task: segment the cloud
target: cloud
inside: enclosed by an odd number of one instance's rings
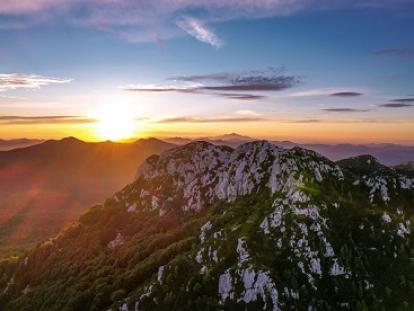
[[[205,117],[185,116],[180,117],[176,117],[166,118],[155,121],[155,123],[224,123],[253,122],[264,121],[268,119],[257,116],[232,117]]]
[[[132,85],[121,87],[124,91],[149,92],[170,92],[193,93],[199,93],[220,96],[232,99],[249,100],[256,100],[265,98],[267,96],[247,93],[243,92],[255,91],[259,92],[280,91],[293,87],[301,82],[299,78],[295,76],[283,74],[284,68],[270,68],[266,70],[261,70],[249,71],[241,73],[219,73],[203,75],[180,76],[167,79],[176,82],[184,84],[176,86],[169,85],[165,86],[143,85]]]
[[[365,118],[363,119],[310,119],[288,120],[284,120],[285,123],[332,123],[336,124],[340,123],[345,124],[362,124],[366,123],[385,124],[413,124],[413,120],[407,120],[385,119],[381,119]]]
[[[325,88],[323,89],[316,89],[304,90],[296,92],[289,94],[289,97],[321,97],[325,96],[340,97],[353,97],[360,96],[364,95],[364,93],[360,91],[348,90],[343,90],[348,88]]]
[[[318,119],[302,119],[298,120],[295,120],[287,121],[287,123],[319,123],[324,122],[324,120]]]
[[[150,92],[157,93],[172,92],[193,93],[200,93],[201,91],[198,84],[197,86],[193,85],[187,85],[177,86],[169,85],[165,86],[157,85],[150,84],[152,85],[146,85],[132,84],[130,85],[124,86],[120,86],[121,89],[125,91],[140,92]]]
[[[341,92],[339,92],[331,93],[330,96],[339,97],[351,97],[362,96],[363,94],[359,92],[345,91]]]
[[[414,105],[414,97],[409,97],[405,98],[398,98],[391,100],[391,102],[383,104],[378,105],[378,107],[389,108],[398,108],[413,107]]]
[[[217,96],[224,97],[224,98],[241,100],[250,101],[258,100],[267,98],[267,96],[261,95],[249,94],[243,93],[245,94],[239,93],[211,93]]]
[[[414,104],[411,104],[402,102],[400,103],[389,103],[378,105],[379,107],[388,108],[399,108],[410,107],[414,107]]]
[[[407,57],[409,58],[414,57],[414,48],[387,48],[385,49],[380,49],[373,52],[374,55],[379,56],[384,56],[403,57]]]
[[[222,72],[220,73],[206,74],[198,75],[194,75],[178,76],[169,78],[168,80],[182,81],[189,82],[194,82],[199,83],[213,81],[228,81],[233,79],[235,75],[239,75],[238,74],[226,72]],[[256,71],[250,71],[253,72],[258,72]]]
[[[409,6],[411,0],[351,0],[347,1],[339,0],[241,0],[138,0],[124,0],[120,1],[108,0],[1,0],[0,4],[0,15],[3,17],[0,22],[0,28],[19,28],[35,26],[40,24],[67,25],[79,27],[92,28],[111,33],[131,42],[150,41],[157,41],[175,37],[187,32],[204,42],[209,42],[218,45],[220,41],[205,25],[242,18],[255,19],[276,16],[284,16],[306,11],[315,11],[323,9],[353,8],[358,9],[370,7],[391,9]],[[183,20],[183,16],[189,16],[190,12],[192,19],[200,22],[201,28],[197,23],[192,25],[188,21],[181,25],[176,26],[177,20]],[[184,28],[183,32],[180,27]]]
[[[363,109],[345,108],[324,108],[323,111],[330,112],[338,112],[342,113],[351,112],[367,112],[371,111],[368,109]]]
[[[199,20],[195,18],[189,17],[183,17],[177,21],[177,25],[186,32],[200,41],[211,45],[219,49],[224,44],[222,40],[213,32],[209,29]]]
[[[264,117],[259,115],[255,116],[244,115],[246,116],[234,117],[235,116],[216,117],[187,116],[172,117],[155,120],[152,123],[172,124],[189,123],[187,124],[208,123],[232,123],[255,122],[276,122],[292,124],[303,124],[326,123],[332,123],[336,124],[340,123],[347,124],[362,124],[366,123],[385,124],[413,124],[413,120],[377,119],[368,118],[362,119],[321,119],[317,118],[301,119],[285,119],[270,117]]]
[[[236,110],[236,114],[246,116],[252,116],[256,117],[262,115],[256,112],[257,111],[249,110],[238,110],[237,112]]]
[[[322,90],[317,89],[313,90],[307,90],[295,92],[290,93],[288,96],[291,97],[305,97],[322,96],[326,96],[327,94],[326,90]]]
[[[68,83],[72,81],[72,79],[65,79],[45,77],[40,75],[28,74],[11,73],[9,74],[0,74],[0,91],[11,90],[21,88],[39,88],[42,86],[53,84],[57,84]]]
[[[238,73],[221,73],[202,75],[178,76],[179,77],[170,78],[171,80],[189,82],[208,83],[198,88],[200,89],[218,91],[278,91],[287,89],[292,87],[299,83],[300,81],[298,77],[284,74],[284,68],[269,67],[267,70],[255,70]]]
[[[402,103],[410,103],[414,102],[414,98],[400,98],[392,100],[393,102]]]
[[[2,99],[15,100],[27,100],[28,98],[29,97],[15,96],[6,96],[0,95],[1,100]]]
[[[82,116],[65,116],[61,115],[57,116],[25,116],[7,115],[5,116],[0,116],[0,125],[24,125],[29,124],[27,125],[34,124],[76,124],[93,123],[97,121],[94,119]]]
[[[228,10],[234,10],[233,15],[256,14],[266,15],[273,14],[285,14],[307,9],[314,9],[338,7],[386,7],[395,6],[399,4],[410,3],[406,0],[394,0],[392,4],[387,0],[364,0],[366,1],[354,0],[345,1],[327,0],[310,1],[302,0],[259,0],[255,1],[245,0],[229,0],[225,1],[221,0],[161,0],[157,1],[145,0],[138,1],[134,0],[112,1],[114,0],[21,0],[17,1],[13,0],[2,0],[0,3],[0,13],[7,14],[23,14],[37,12],[52,9],[59,12],[82,8],[86,9],[99,11],[105,8],[111,8],[116,12],[122,9],[143,11],[146,9],[150,14],[156,11],[162,11],[166,14],[192,8],[206,11],[210,10],[223,11],[223,13],[229,14]],[[122,6],[118,5],[121,1]]]

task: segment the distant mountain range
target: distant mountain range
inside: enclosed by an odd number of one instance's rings
[[[48,237],[55,235],[63,224],[75,220],[87,206],[91,206],[133,180],[136,167],[149,156],[171,148],[171,144],[155,139],[143,139],[129,144],[108,142],[94,143],[87,143],[74,138],[67,138],[60,140],[50,140],[29,147],[0,152],[0,252],[5,256]]]
[[[135,180],[103,202],[86,210],[77,221],[64,227],[57,237],[45,241],[17,258],[0,261],[0,305],[5,311],[116,310],[125,311],[142,310],[412,310],[414,306],[414,179],[407,175],[404,166],[397,170],[383,165],[371,156],[360,156],[334,162],[312,151],[297,147],[285,149],[265,141],[248,142],[235,148],[200,141],[170,149],[150,157],[138,168]]]
[[[236,133],[232,133],[228,134],[225,134],[217,136],[203,137],[194,138],[182,137],[176,137],[160,138],[164,141],[178,145],[182,145],[187,144],[194,141],[204,141],[212,143],[218,145],[227,145],[232,147],[236,147],[241,144],[251,141],[253,141],[256,139],[246,136],[240,135]]]
[[[362,155],[371,155],[378,159],[382,163],[388,165],[394,165],[408,161],[414,161],[414,146],[385,143],[381,144],[317,144],[313,143],[302,144],[289,141],[270,141],[274,144],[283,148],[292,148],[296,146],[312,150],[317,152],[334,161],[351,157]],[[226,145],[234,148],[244,143],[256,140],[255,138],[239,135],[235,133],[211,137],[189,138],[177,137],[167,138],[163,138],[164,141],[179,145],[186,144],[193,141],[206,141],[218,145]]]
[[[290,141],[281,141],[271,140],[272,143],[284,148],[292,148],[296,146],[316,151],[334,161],[351,157],[362,155],[371,155],[375,157],[382,163],[388,165],[397,165],[403,162],[414,161],[414,145],[407,145],[388,143],[346,144],[333,144],[311,143],[298,143]],[[174,145],[183,145],[195,141],[206,141],[218,145],[227,145],[234,148],[244,143],[258,140],[255,138],[234,133],[215,136],[210,136],[194,138],[182,137],[174,137],[160,138],[158,139]],[[15,148],[19,148],[37,144],[45,141],[38,139],[24,139],[4,140],[0,140],[0,150],[10,150]]]

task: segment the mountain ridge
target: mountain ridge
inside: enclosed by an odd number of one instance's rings
[[[1,263],[0,271],[5,276],[0,284],[1,300],[8,310],[100,310],[109,308],[123,310],[169,310],[262,309],[269,310],[314,308],[320,310],[382,308],[408,309],[413,305],[414,281],[412,255],[413,180],[391,169],[384,174],[382,170],[354,171],[355,164],[367,163],[368,157],[355,158],[346,163],[335,163],[311,151],[297,147],[287,150],[265,141],[257,141],[242,145],[235,149],[203,142],[197,142],[171,149],[147,159],[137,171],[136,180],[100,205],[91,208],[82,215],[77,223],[67,227],[59,236],[40,245],[18,260]],[[355,183],[356,178],[364,177],[364,182]],[[373,180],[380,176],[379,187]]]

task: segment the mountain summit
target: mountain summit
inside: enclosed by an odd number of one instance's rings
[[[148,158],[138,169],[135,181],[101,204],[88,209],[77,222],[65,227],[57,237],[41,244],[21,258],[4,261],[0,266],[0,304],[7,310],[241,310],[323,310],[410,309],[414,304],[414,251],[411,219],[414,211],[414,180],[392,169],[377,169],[381,165],[368,156],[335,163],[311,151],[296,147],[289,150],[278,147],[266,141],[249,142],[234,149],[201,141],[174,148]]]

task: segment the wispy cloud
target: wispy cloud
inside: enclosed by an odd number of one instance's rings
[[[250,116],[257,117],[261,115],[261,114],[255,111],[251,110],[240,110],[236,111],[236,114],[244,116]]]
[[[378,119],[372,118],[350,119],[346,119],[340,118],[342,119],[309,119],[287,120],[283,121],[286,123],[332,123],[336,124],[340,123],[345,124],[373,124],[371,123],[379,124],[413,124],[413,120],[391,119]]]
[[[0,5],[0,14],[5,17],[0,22],[0,28],[17,28],[28,27],[44,23],[50,23],[71,25],[92,28],[111,33],[129,41],[158,41],[177,36],[185,32],[189,33],[199,40],[219,47],[223,43],[214,33],[204,25],[241,18],[248,18],[253,19],[276,16],[283,16],[305,11],[313,11],[321,9],[353,8],[370,7],[391,9],[410,5],[408,0],[366,0],[362,2],[358,0],[343,1],[339,0],[332,1],[284,0],[259,0],[255,1],[247,0],[158,0],[124,0],[120,1],[108,0],[1,0]],[[176,25],[177,16],[193,14],[190,19]],[[185,30],[180,32],[180,27]]]
[[[29,124],[27,125],[34,124],[74,124],[93,123],[97,120],[83,116],[69,116],[59,115],[55,116],[51,115],[41,116],[28,116],[8,115],[0,116],[0,125],[24,125]]]
[[[330,96],[339,97],[353,97],[362,96],[363,94],[359,92],[348,91],[345,91],[341,92],[336,92],[329,94]]]
[[[292,120],[286,122],[288,123],[320,123],[325,121],[321,119],[300,119],[298,120]]]
[[[339,119],[319,118],[297,119],[286,119],[271,117],[266,117],[259,115],[256,116],[252,115],[247,115],[243,116],[208,117],[198,116],[183,116],[164,118],[151,121],[154,123],[171,124],[189,123],[187,124],[195,123],[193,124],[202,123],[232,123],[255,122],[272,122],[292,124],[302,124],[325,123],[332,123],[339,124],[337,123],[350,124],[366,124],[370,123],[381,124],[413,124],[413,120],[389,119],[362,118],[354,119],[345,119],[343,118]]]
[[[401,108],[410,107],[414,107],[414,104],[407,103],[401,102],[400,103],[396,102],[394,103],[387,103],[378,105],[379,107],[388,108]]]
[[[14,89],[23,88],[37,88],[48,85],[53,84],[57,84],[68,83],[72,81],[72,79],[66,79],[46,77],[38,75],[30,74],[26,74],[12,73],[6,74],[2,73],[4,74],[0,74],[0,91],[10,90]]]
[[[253,122],[264,121],[268,119],[258,116],[251,116],[235,117],[229,116],[231,117],[205,117],[185,116],[175,117],[160,119],[154,122],[157,123],[230,123]]]
[[[121,86],[120,88],[125,91],[142,92],[151,92],[155,93],[172,92],[193,93],[198,93],[200,90],[199,86],[189,86],[185,85],[181,86],[175,86],[167,85],[169,86],[153,85],[154,84],[149,85],[131,84],[132,85]]]
[[[214,95],[230,99],[235,99],[239,100],[252,101],[259,100],[267,98],[267,96],[261,95],[250,94],[244,93],[211,93]]]
[[[52,9],[59,12],[83,8],[89,8],[90,11],[98,11],[110,8],[116,13],[122,8],[131,10],[136,13],[147,10],[149,14],[162,11],[166,14],[173,12],[178,12],[193,8],[205,11],[211,10],[222,11],[222,14],[242,16],[248,13],[262,16],[266,16],[276,14],[287,14],[304,10],[308,10],[324,8],[353,7],[394,7],[410,2],[406,0],[395,0],[391,2],[387,0],[368,0],[362,1],[358,0],[340,1],[324,1],[288,0],[259,0],[255,1],[243,0],[230,0],[226,1],[218,0],[161,0],[157,1],[145,0],[138,1],[134,0],[122,0],[122,6],[118,5],[120,1],[106,0],[21,0],[17,1],[11,0],[4,0],[0,2],[0,13],[7,14],[26,14],[48,10]]]
[[[371,110],[367,109],[363,109],[347,108],[324,108],[323,111],[330,112],[346,113],[351,112],[368,112]]]
[[[177,25],[186,32],[200,41],[211,45],[219,49],[224,43],[213,31],[209,29],[199,20],[195,18],[189,17],[183,17],[177,21]]]
[[[374,55],[379,56],[384,56],[403,57],[407,57],[409,58],[414,57],[414,48],[386,48],[384,49],[380,49],[373,52]]]
[[[289,93],[289,97],[322,97],[326,96],[337,97],[355,97],[364,95],[363,91],[357,90],[359,91],[353,90],[349,90],[349,88],[325,88],[321,89],[315,89],[305,90],[294,92],[290,94]]]
[[[266,70],[261,70],[249,71],[241,73],[219,73],[203,75],[180,76],[167,79],[184,84],[177,86],[156,86],[152,85],[148,86],[134,85],[125,86],[121,88],[127,91],[146,92],[172,92],[209,94],[233,99],[248,100],[256,100],[266,98],[262,95],[252,94],[243,92],[260,92],[279,91],[291,88],[301,82],[298,77],[284,74],[284,69],[280,68],[270,68]]]
[[[412,98],[399,98],[391,100],[394,102],[401,103],[414,103],[414,97]]]
[[[407,97],[405,98],[400,98],[392,99],[390,102],[382,104],[377,105],[378,107],[389,108],[399,108],[414,107],[414,97]]]
[[[0,95],[0,99],[4,99],[16,101],[14,100],[25,100],[29,99],[27,97],[17,96],[10,96]]]

